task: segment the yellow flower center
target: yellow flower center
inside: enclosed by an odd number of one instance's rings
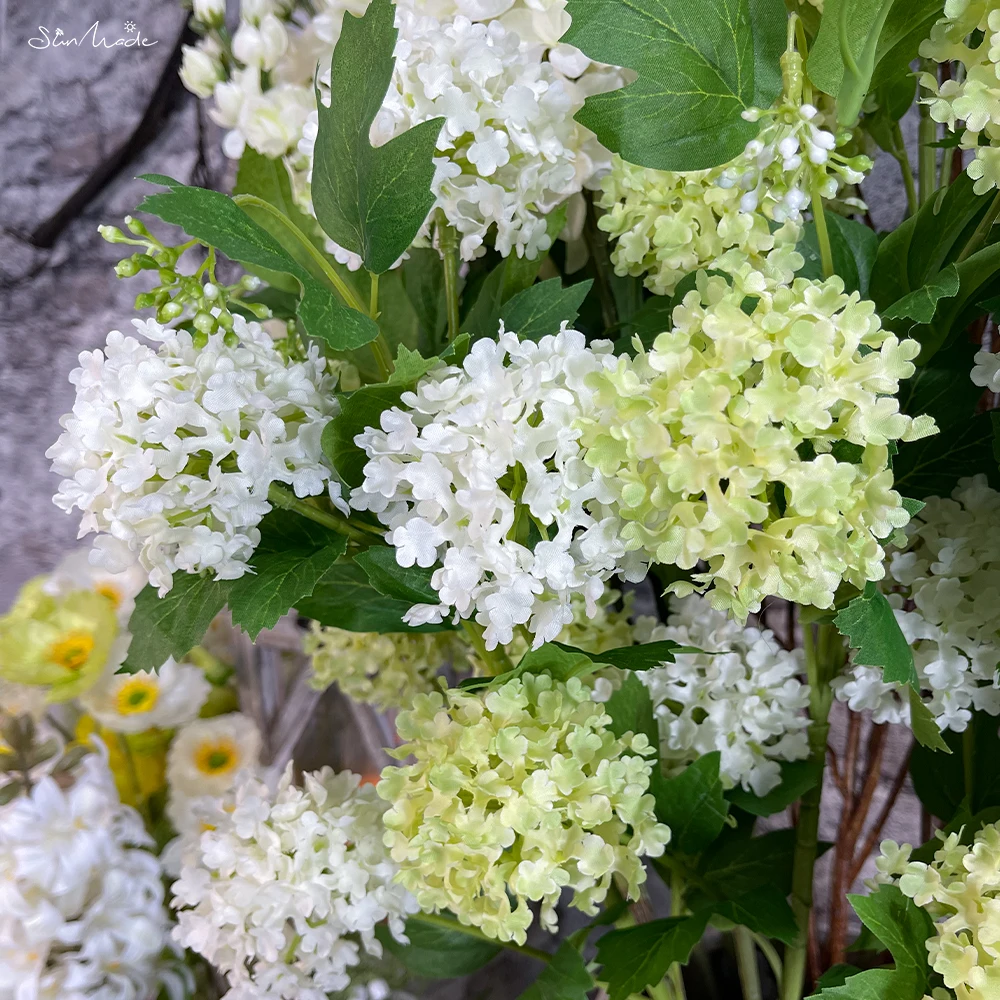
[[[195,754],[195,763],[198,770],[207,775],[215,775],[227,773],[235,768],[239,760],[239,751],[234,741],[224,738],[208,741],[199,745]]]
[[[90,633],[79,631],[70,633],[64,638],[52,644],[48,651],[48,659],[52,662],[68,671],[74,672],[80,669],[87,661],[94,647],[94,638]]]
[[[105,582],[98,585],[95,589],[98,594],[107,598],[116,609],[122,604],[123,594],[113,583]]]
[[[159,688],[155,679],[144,677],[133,677],[123,683],[116,694],[116,705],[118,713],[122,715],[138,714],[148,712],[156,705],[159,695]]]

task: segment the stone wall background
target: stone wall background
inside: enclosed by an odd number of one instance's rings
[[[175,72],[187,17],[174,0],[0,0],[0,475],[0,608],[6,608],[25,579],[50,569],[75,542],[76,519],[57,510],[50,499],[57,483],[43,454],[59,434],[58,417],[72,406],[73,388],[66,379],[80,351],[101,347],[109,329],[127,329],[140,279],[118,281],[111,267],[124,254],[98,237],[98,223],[121,224],[121,216],[134,209],[147,186],[134,178],[147,171],[163,172],[185,182],[224,188],[232,171],[220,153],[221,135],[198,101],[182,88]],[[516,996],[535,970],[512,958],[467,981],[455,981],[434,994],[441,997]],[[880,229],[896,226],[904,214],[905,201],[896,163],[882,156],[864,189],[874,218]],[[127,19],[154,45],[139,49],[31,47],[41,24],[68,37],[80,36],[97,20],[100,34],[112,40],[124,34]],[[884,834],[911,842],[920,837],[919,806],[906,787]],[[890,783],[906,749],[905,733],[895,733],[883,760],[875,807],[888,795]],[[821,837],[833,842],[839,791],[828,782]],[[815,890],[821,905],[826,898],[827,862],[821,864]],[[835,712],[836,741],[845,740],[845,712]],[[908,138],[914,139],[915,122],[907,121]]]

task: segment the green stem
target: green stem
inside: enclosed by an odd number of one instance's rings
[[[454,341],[459,332],[458,255],[458,235],[455,229],[446,221],[443,212],[439,212],[436,226],[439,249],[443,256],[444,282],[447,316],[447,334],[449,342]]]
[[[373,354],[383,380],[387,380],[394,370],[391,348],[381,330],[371,345]],[[369,271],[370,283],[370,301],[368,315],[376,325],[379,315],[378,303],[379,299],[379,275]]]
[[[918,142],[918,172],[919,198],[921,206],[927,202],[936,189],[936,150],[931,144],[937,140],[937,125],[930,116],[930,109],[928,105],[921,103],[919,109]],[[928,59],[920,59],[920,72],[937,72],[937,65]]]
[[[266,212],[282,224],[288,233],[292,235],[318,267],[328,282],[343,299],[348,306],[364,314],[368,314],[365,306],[323,255],[301,230],[281,211],[261,198],[248,194],[241,194],[233,196],[233,201],[240,207],[246,205]]]
[[[670,900],[671,916],[682,916],[685,912],[684,891],[685,887],[683,879],[678,869],[671,869],[670,891],[671,895]],[[683,972],[680,963],[674,961],[668,972],[668,977],[677,1000],[687,1000],[683,978]]]
[[[749,930],[742,926],[738,926],[732,931],[739,975],[743,994],[743,1000],[762,1000],[763,996],[754,942]]]
[[[823,276],[829,279],[834,273],[832,252],[822,199],[818,185],[814,184],[811,194],[813,215],[820,252]]]
[[[781,1000],[800,1000],[805,981],[809,931],[809,922],[813,898],[813,876],[818,844],[818,831],[832,696],[829,682],[839,671],[843,662],[843,643],[834,625],[822,624],[817,626],[815,638],[811,624],[803,626],[803,642],[810,693],[810,724],[808,736],[811,762],[820,774],[817,783],[804,793],[800,801],[792,875],[792,907],[798,926],[796,942],[785,949]]]
[[[459,933],[506,948],[545,963],[551,961],[551,956],[546,952],[528,945],[520,945],[514,942],[505,942],[489,937],[477,928],[462,924],[457,921],[441,915],[432,913],[419,912],[410,916],[410,920],[415,921]]]
[[[893,155],[900,167],[905,187],[908,208],[908,212],[911,216],[916,213],[919,206],[913,173],[899,123],[898,121],[893,123],[892,129]]]
[[[361,523],[353,524],[340,515],[324,511],[306,501],[295,497],[293,493],[276,483],[271,483],[268,492],[268,501],[275,507],[292,511],[349,538],[353,541],[368,546],[373,543],[373,536],[382,539],[385,533],[379,528]]]
[[[957,263],[961,263],[981,248],[987,239],[1000,212],[1000,191],[998,191],[979,225],[968,242],[962,250],[957,259]]]
[[[122,733],[117,733],[117,741],[124,760],[126,769],[135,800],[137,810],[142,817],[148,829],[152,825],[148,802],[142,792],[141,785],[134,759],[126,736]]]
[[[499,645],[493,650],[487,649],[484,637],[484,627],[472,620],[464,619],[462,625],[479,657],[493,677],[513,669],[513,665],[504,648]]]
[[[750,932],[751,937],[761,951],[768,963],[775,978],[776,985],[780,995],[783,977],[782,963],[777,951],[768,939],[754,932]]]

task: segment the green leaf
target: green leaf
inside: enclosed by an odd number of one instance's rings
[[[870,895],[848,895],[848,900],[862,921],[888,948],[895,962],[894,983],[894,1000],[920,1000],[928,986],[929,973],[926,941],[934,935],[934,925],[929,913],[906,897],[896,885],[883,885]]]
[[[180,659],[191,649],[200,643],[211,622],[226,604],[232,581],[216,581],[207,576],[179,572],[174,574],[172,589],[162,598],[158,598],[156,588],[148,585],[138,594],[129,624],[132,637],[123,671],[156,670],[170,657]]]
[[[302,297],[298,306],[298,315],[307,334],[321,340],[335,350],[349,350],[370,343],[378,334],[378,327],[369,317],[339,303],[331,290],[317,280],[285,250],[273,236],[250,218],[232,199],[216,191],[186,186],[159,175],[143,175],[141,179],[169,184],[170,191],[146,196],[138,208],[182,228],[188,234],[214,247],[226,256],[238,262],[292,275],[302,287]]]
[[[958,267],[953,263],[933,277],[929,283],[897,300],[883,312],[882,318],[887,320],[909,318],[923,324],[929,324],[933,318],[940,300],[953,297],[958,294],[960,286]]]
[[[425,633],[451,630],[455,627],[449,622],[412,627],[406,625],[402,618],[411,606],[409,602],[386,597],[373,588],[365,572],[351,562],[334,564],[316,586],[310,598],[300,601],[297,609],[300,614],[326,625],[350,631],[389,633]]]
[[[325,105],[317,88],[318,127],[311,191],[318,222],[335,242],[362,257],[368,270],[377,274],[388,270],[410,245],[435,201],[430,186],[434,170],[432,158],[444,118],[435,118],[417,125],[375,149],[368,141],[370,127],[385,98],[394,67],[393,52],[398,32],[393,25],[395,7],[391,0],[372,0],[362,18],[346,15],[332,59],[329,106]]]
[[[808,760],[781,762],[781,783],[764,796],[758,796],[738,786],[726,792],[729,801],[744,811],[756,816],[769,816],[782,811],[801,797],[804,793],[817,784],[821,777],[822,767],[814,761]]]
[[[518,292],[532,286],[544,261],[548,255],[548,251],[539,253],[532,259],[511,254],[504,261],[504,273],[503,300],[505,301]],[[554,242],[566,225],[568,205],[564,202],[546,215],[546,232],[550,241]]]
[[[907,684],[917,688],[918,679],[911,649],[902,632],[889,603],[874,583],[869,582],[861,595],[853,600],[835,617],[834,622],[841,634],[848,638],[851,646],[855,651],[854,664],[881,667],[885,683]]]
[[[573,22],[562,40],[576,46],[596,61],[629,67],[637,72],[639,79],[622,89],[589,97],[576,119],[596,133],[603,145],[633,163],[657,169],[686,171],[712,167],[734,158],[757,133],[759,126],[740,117],[748,107],[768,108],[782,90],[779,61],[785,46],[787,15],[779,0],[571,0],[566,5]]]
[[[385,924],[376,926],[376,936],[386,949],[410,971],[420,976],[432,979],[455,978],[473,973],[493,959],[503,949],[499,945],[441,925],[414,917],[407,920],[405,930],[410,943],[404,946],[394,938]]]
[[[795,846],[795,830],[783,829],[755,837],[722,837],[703,854],[699,864],[698,873],[716,895],[722,898],[737,898],[763,885],[770,884],[786,895],[791,891],[791,872]]]
[[[483,282],[472,306],[468,313],[462,321],[462,330],[470,335],[473,341],[484,337],[495,338],[498,332],[501,311],[505,298],[505,283],[506,263],[504,262],[493,269]]]
[[[826,218],[835,273],[843,279],[847,293],[859,291],[863,298],[867,296],[870,277],[877,254],[879,243],[876,233],[869,227],[828,211]],[[819,279],[823,277],[821,257],[815,223],[809,221],[804,228],[803,236],[797,248],[806,261],[805,266],[798,272],[798,276]]]
[[[340,396],[341,412],[325,426],[322,436],[322,450],[345,483],[350,487],[360,486],[364,478],[363,469],[368,460],[364,451],[354,443],[354,438],[368,427],[380,427],[381,412],[399,404],[402,395],[407,387],[402,385],[377,384],[363,387],[351,393]]]
[[[422,352],[429,355],[435,355],[443,342],[447,321],[447,306],[444,287],[444,271],[441,257],[437,251],[431,248],[411,248],[408,252],[408,258],[401,267],[403,287],[417,317],[419,325],[419,347]]]
[[[548,642],[537,648],[528,650],[513,670],[493,680],[500,683],[526,673],[536,674],[547,673],[557,680],[565,681],[572,677],[585,675],[597,670],[597,664],[589,654],[575,648],[552,642]]]
[[[911,729],[917,742],[921,745],[931,749],[948,753],[952,752],[944,741],[939,728],[930,710],[924,703],[916,690],[910,687],[909,696],[911,723]]]
[[[651,348],[654,341],[659,334],[672,328],[672,310],[678,302],[679,285],[674,296],[653,296],[646,300],[625,325],[624,332],[615,345],[616,351],[620,353],[632,353],[632,340],[637,334],[647,350]]]
[[[261,542],[251,558],[252,571],[231,583],[228,601],[234,623],[242,627],[254,641],[262,629],[273,627],[281,616],[303,599],[311,596],[317,584],[346,550],[347,542],[346,536],[335,533],[297,515],[276,511],[264,518],[261,524]]]
[[[670,848],[685,854],[699,854],[718,837],[726,823],[728,808],[719,774],[720,751],[713,751],[698,758],[675,777],[662,779],[655,788],[657,817],[669,826],[672,832]]]
[[[596,663],[613,666],[623,670],[636,671],[643,671],[655,668],[667,663],[674,663],[676,654],[698,653],[702,651],[695,647],[683,645],[671,640],[661,640],[655,642],[643,643],[606,650],[599,653],[594,653],[558,642],[551,643],[566,651],[584,655]]]
[[[431,570],[417,566],[407,567],[400,566],[396,558],[396,549],[390,546],[374,545],[354,557],[354,563],[365,571],[372,586],[384,596],[409,603],[410,605],[423,603],[440,604],[440,597],[430,584]]]
[[[709,911],[703,910],[689,916],[664,918],[626,929],[611,931],[598,940],[596,961],[602,965],[601,979],[608,983],[607,990],[610,1000],[626,1000],[630,996],[660,982],[674,961],[685,965],[693,948],[701,938],[707,925]]]
[[[832,966],[821,976],[817,982],[817,986],[822,990],[823,989],[844,985],[847,979],[852,976],[858,974],[861,970],[855,966],[845,963],[839,963]]]
[[[734,900],[722,901],[712,905],[714,914],[733,924],[745,926],[757,934],[789,944],[794,943],[798,936],[798,926],[793,912],[785,896],[775,886],[763,885]]]
[[[903,1000],[895,991],[898,984],[893,970],[881,969],[872,969],[848,977],[843,983],[822,989],[821,993],[812,995],[808,1000],[816,1000],[821,997],[825,1000]]]
[[[659,733],[653,710],[651,699],[648,690],[634,673],[628,672],[621,686],[611,696],[604,706],[612,721],[610,729],[619,738],[628,732],[645,734],[654,748],[659,746]]]
[[[593,280],[582,281],[564,288],[559,278],[553,278],[534,285],[515,294],[503,305],[500,317],[506,329],[517,333],[520,339],[537,341],[543,336],[557,333],[563,320],[571,325],[576,321],[580,306],[593,284]]]
[[[563,941],[542,972],[532,985],[520,995],[520,1000],[587,1000],[587,993],[595,987],[594,979],[587,970],[587,965],[580,952],[575,949],[569,941]]]

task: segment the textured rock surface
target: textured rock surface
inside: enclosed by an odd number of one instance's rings
[[[6,608],[20,584],[31,575],[50,569],[75,540],[76,519],[62,513],[50,501],[56,483],[43,453],[59,434],[58,417],[72,404],[73,390],[66,378],[80,351],[100,347],[110,329],[127,329],[140,279],[117,281],[110,267],[123,255],[96,235],[98,222],[118,223],[139,202],[145,185],[134,176],[150,170],[208,186],[224,186],[228,169],[219,152],[221,135],[168,70],[184,28],[184,16],[173,0],[133,0],[125,7],[110,0],[56,0],[41,7],[27,0],[10,0],[0,36],[0,410],[0,606]],[[506,956],[469,980],[453,981],[433,993],[443,998],[516,996],[535,972],[532,963]],[[873,218],[880,228],[892,228],[903,217],[905,207],[897,164],[883,156],[865,187]],[[126,35],[123,12],[154,45],[143,48],[94,48],[89,39],[79,47],[38,49],[28,42],[41,37],[37,22],[42,19],[51,36],[79,37],[97,20],[97,34],[112,40]],[[919,838],[919,809],[906,790],[885,831],[899,840]],[[344,726],[344,706],[332,696],[318,706],[319,729],[328,731]],[[900,732],[887,750],[875,811],[904,752]],[[832,782],[826,787],[822,838],[834,840],[838,793]],[[815,885],[818,901],[827,897],[827,860]],[[141,151],[128,150],[138,128],[151,140]],[[834,727],[842,732],[844,712],[836,712]],[[916,122],[905,122],[911,142]]]

